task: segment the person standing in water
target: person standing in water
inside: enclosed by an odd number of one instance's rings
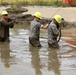
[[[54,48],[58,47],[57,37],[58,37],[59,32],[60,28],[59,24],[61,23],[62,19],[63,18],[59,15],[55,15],[53,19],[48,26],[48,41],[49,47],[54,47]]]
[[[39,22],[42,17],[42,14],[40,12],[36,12],[34,15],[34,19],[35,20],[31,21],[30,28],[30,32],[31,32],[29,37],[29,41],[32,46],[37,47],[41,47],[40,40],[39,42],[40,32],[40,28],[46,29],[48,25],[43,25]]]
[[[10,41],[9,40],[9,28],[13,28],[14,26],[14,20],[13,20],[9,18],[8,17],[8,13],[6,10],[2,11],[1,16],[2,14],[2,16],[0,20],[0,42]]]

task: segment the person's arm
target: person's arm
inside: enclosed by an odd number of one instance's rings
[[[14,20],[13,20],[9,22],[3,21],[1,21],[1,25],[5,25],[4,26],[13,28],[14,24]]]
[[[44,25],[41,25],[41,28],[46,29],[48,28],[48,24]]]

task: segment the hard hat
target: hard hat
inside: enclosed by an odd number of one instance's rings
[[[36,17],[40,19],[41,19],[42,16],[40,12],[37,12],[33,15]]]
[[[41,71],[40,73],[36,73],[36,75],[42,75]]]
[[[36,72],[36,75],[42,75],[41,71],[37,71],[39,72]]]
[[[2,10],[2,15],[4,15],[8,14],[8,12],[4,10],[3,12]]]
[[[58,23],[60,23],[62,19],[63,18],[59,15],[55,15],[54,18]]]
[[[60,72],[58,71],[59,72],[55,72],[55,75],[60,75]]]

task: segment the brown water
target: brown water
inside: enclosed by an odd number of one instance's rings
[[[29,39],[28,41],[29,33],[29,26],[27,25],[28,26],[22,25],[14,25],[16,26],[12,29],[10,29],[10,43],[0,43],[0,75],[76,75],[76,59],[75,61],[76,57],[76,29],[74,28],[62,30],[62,37],[59,43],[59,49],[55,49],[51,48],[51,49],[48,48],[47,39],[43,37],[47,37],[47,30],[41,30],[41,36],[40,41],[42,45],[42,47],[40,48],[31,47],[29,44]]]

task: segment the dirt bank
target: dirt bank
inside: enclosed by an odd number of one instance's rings
[[[45,24],[49,22],[50,20],[51,22],[51,18],[52,19],[54,15],[59,14],[65,19],[64,23],[63,21],[61,26],[66,27],[76,27],[76,21],[75,23],[76,19],[76,7],[67,7],[65,8],[61,7],[57,7],[43,6],[26,6],[28,7],[24,6],[21,6],[22,9],[20,10],[21,12],[22,13],[18,12],[20,13],[16,12],[18,13],[10,13],[10,17],[17,20],[14,21],[17,23],[30,24],[31,20],[33,20],[33,16],[32,15],[37,11],[41,12],[43,17],[40,22],[43,24]],[[1,7],[0,8],[1,9],[0,12],[5,9],[9,8],[11,6],[5,6],[7,7],[3,6]],[[24,10],[25,8],[26,10],[25,12]],[[15,10],[17,11],[17,9]],[[18,10],[19,12],[19,8]],[[15,6],[14,7],[15,9]],[[22,10],[23,9],[23,12]]]

